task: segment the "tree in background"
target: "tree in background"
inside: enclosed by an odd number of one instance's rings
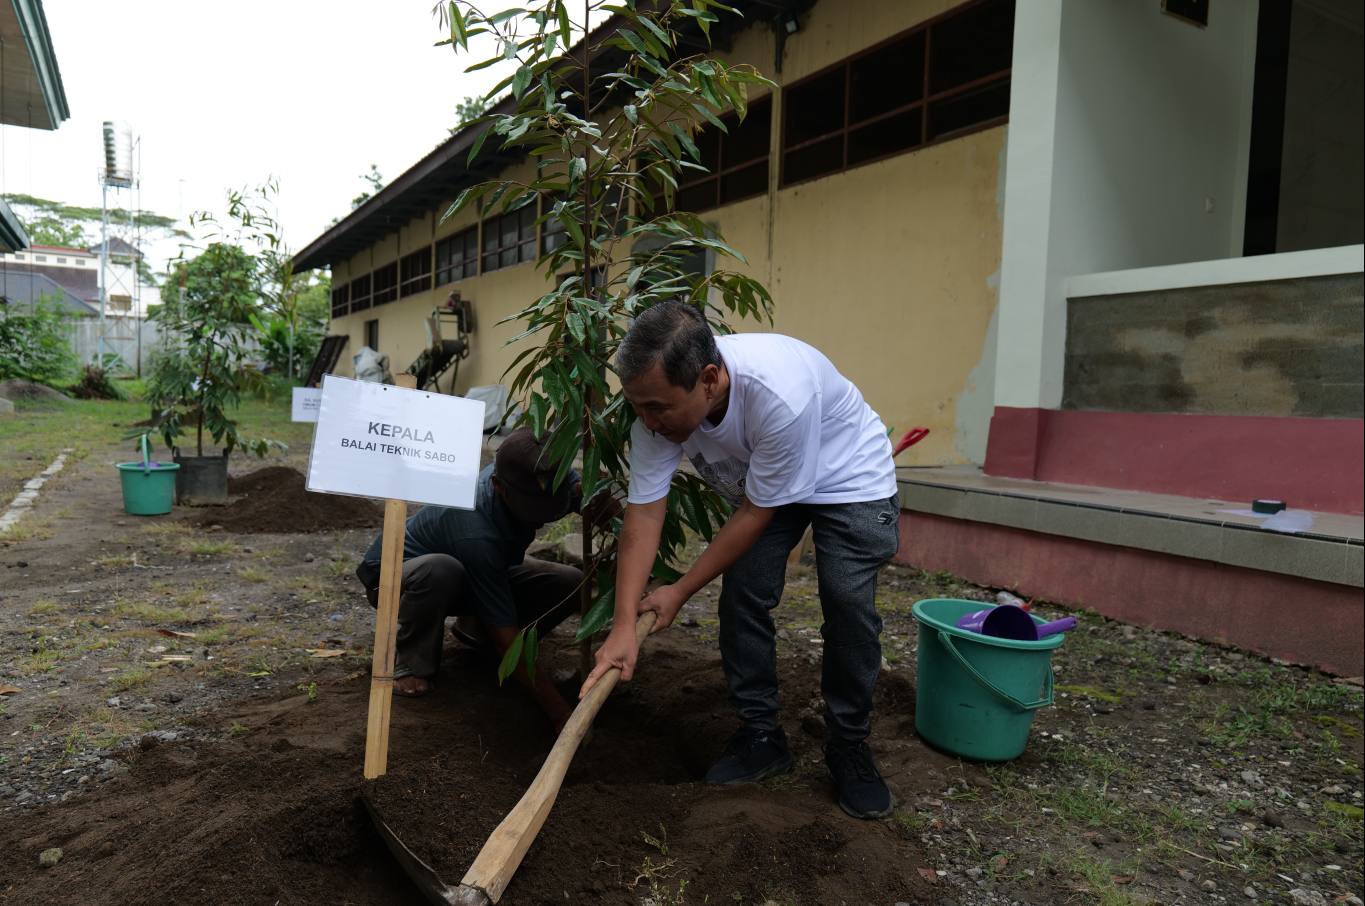
[[[543,0],[528,7],[486,14],[470,0],[454,0],[437,8],[457,52],[475,35],[491,35],[498,55],[469,67],[468,72],[504,63],[514,70],[484,97],[491,98],[510,87],[517,109],[487,118],[488,128],[470,148],[471,163],[486,139],[531,157],[536,167],[532,181],[494,180],[465,190],[446,213],[446,218],[481,200],[480,216],[529,208],[540,213],[538,224],[554,219],[565,226],[567,241],[539,259],[553,289],[508,319],[522,328],[510,342],[531,341],[508,368],[512,388],[537,436],[549,438],[550,459],[561,463],[555,484],[564,480],[576,453],[581,447],[583,500],[625,489],[633,410],[606,379],[618,345],[633,317],[660,300],[684,296],[700,307],[718,333],[733,332],[724,315],[771,320],[771,299],[760,283],[742,274],[718,270],[702,275],[687,267],[687,259],[706,251],[743,262],[744,258],[693,213],[671,211],[682,171],[704,169],[693,136],[704,123],[726,132],[720,116],[729,111],[746,116],[748,85],[772,85],[752,68],[681,51],[680,30],[694,24],[706,36],[722,5],[711,0],[664,0],[639,7],[633,2],[610,6],[600,0],[582,0],[583,18],[575,22],[566,0]],[[696,477],[679,473],[673,479],[655,576],[672,582],[681,575],[674,567],[689,528],[708,540],[730,512],[726,502]],[[583,558],[586,578],[595,575],[599,592],[594,604],[585,578],[579,640],[584,642],[610,619],[614,604],[614,562],[622,522],[615,518],[607,529],[585,529]],[[538,648],[537,631],[532,625],[519,634],[500,665],[500,678],[509,675],[523,655],[532,673]],[[590,16],[599,9],[611,12],[617,27],[593,48],[586,33]],[[593,73],[588,61],[603,46],[620,52],[609,70]],[[583,37],[583,52],[569,53],[575,33]],[[590,665],[584,646],[584,676]],[[568,268],[573,276],[555,281]]]
[[[456,104],[457,125],[447,130],[452,137],[466,126],[484,116],[493,102],[483,97],[466,97]]]
[[[0,380],[19,379],[54,386],[69,380],[78,361],[70,346],[70,313],[56,297],[42,296],[28,304],[12,303],[0,305]]]
[[[98,235],[102,217],[101,208],[72,205],[19,193],[3,196],[19,216],[33,244],[89,249],[99,245]],[[135,216],[137,224],[144,230],[149,241],[167,237],[190,238],[186,231],[176,226],[176,219],[143,210],[132,212],[119,208],[109,210],[110,222],[122,225],[130,223],[130,218]],[[156,286],[155,278],[145,260],[138,259],[138,274],[143,285]]]
[[[382,175],[375,164],[371,164],[370,172],[361,174],[360,179],[368,184],[372,191],[364,191],[359,195],[351,200],[351,209],[356,210],[376,194],[383,189],[384,183]]]

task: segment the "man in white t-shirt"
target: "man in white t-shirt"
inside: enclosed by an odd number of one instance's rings
[[[697,307],[670,300],[648,309],[635,320],[617,354],[616,369],[637,418],[632,430],[629,493],[618,562],[615,623],[582,690],[615,665],[629,681],[639,652],[633,628],[638,611],[657,611],[655,632],[668,626],[689,597],[721,574],[720,643],[731,705],[743,724],[705,779],[723,783],[753,782],[788,770],[793,760],[780,724],[773,609],[780,603],[788,554],[812,526],[823,615],[822,691],[829,737],[824,755],[845,811],[858,818],[886,817],[894,803],[866,744],[873,691],[881,663],[880,620],[874,606],[877,573],[899,547],[896,480],[887,431],[860,393],[818,350],[797,340],[774,334],[744,334],[715,338]],[[684,454],[701,476],[733,506],[732,515],[692,568],[678,581],[641,599],[658,550],[670,482]]]

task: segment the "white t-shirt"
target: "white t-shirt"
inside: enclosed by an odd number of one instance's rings
[[[735,507],[746,496],[757,506],[772,507],[793,503],[826,504],[865,502],[889,498],[898,490],[887,430],[853,383],[842,376],[822,353],[801,341],[781,335],[750,333],[716,338],[730,377],[728,408],[719,426],[705,421],[680,445],[648,431],[641,419],[634,423],[631,437],[629,502],[643,504],[665,497],[682,455],[686,453],[699,475]]]

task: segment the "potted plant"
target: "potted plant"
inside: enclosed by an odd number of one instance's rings
[[[177,465],[176,500],[183,505],[223,504],[227,494],[227,457],[239,446],[262,457],[272,447],[287,449],[279,440],[243,438],[229,412],[239,406],[242,393],[264,389],[265,377],[250,361],[246,340],[255,330],[251,319],[258,307],[256,259],[237,244],[217,241],[181,266],[179,286],[169,282],[163,293],[163,304],[151,315],[159,321],[167,343],[157,357],[147,389],[149,399],[161,401],[159,430]],[[186,434],[194,436],[194,455],[182,455],[178,445]],[[209,441],[209,455],[204,448],[206,433]]]

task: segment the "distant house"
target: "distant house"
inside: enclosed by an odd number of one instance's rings
[[[24,250],[0,255],[0,272],[41,272],[98,310],[101,278],[107,280],[110,302],[108,314],[145,317],[145,308],[135,285],[137,277],[136,263],[142,256],[141,251],[121,241],[115,242],[106,273],[102,273],[102,244],[86,249],[39,245],[33,245]]]
[[[97,317],[98,307],[83,300],[45,274],[0,270],[0,311],[12,311],[27,305],[40,298],[45,297],[56,301],[72,315],[78,317]]]
[[[902,561],[1113,615],[1359,675],[1365,667],[1361,597],[1365,579],[1365,295],[1362,5],[1342,2],[1163,3],[1159,0],[827,0],[775,3],[733,0],[745,20],[727,14],[713,30],[716,57],[753,64],[778,86],[751,94],[749,118],[724,137],[703,128],[710,170],[680,188],[679,202],[722,231],[775,296],[777,330],[816,345],[857,385],[897,438],[913,425],[931,428],[929,438],[901,455]],[[461,130],[296,255],[296,269],[332,268],[332,332],[387,354],[400,371],[425,347],[424,317],[454,291],[474,307],[479,329],[453,392],[497,381],[522,347],[504,345],[522,326],[496,323],[543,293],[547,276],[532,264],[559,236],[533,209],[481,219],[474,207],[443,223],[439,218],[462,188],[493,178],[531,180],[532,163],[491,140],[467,160],[485,124]],[[1254,498],[1277,498],[1310,513],[1308,532],[1261,531],[1265,517],[1247,516]],[[1292,600],[1294,620],[1274,618]]]

